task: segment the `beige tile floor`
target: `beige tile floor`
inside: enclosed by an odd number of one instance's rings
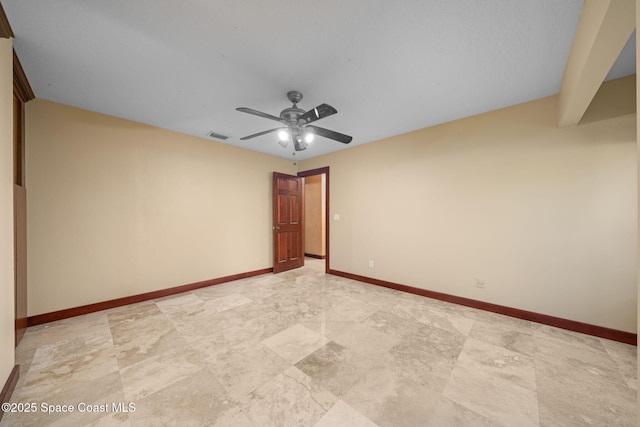
[[[36,413],[5,414],[0,426],[324,426],[636,426],[636,347],[381,288],[323,273],[323,262],[308,258],[306,267],[277,275],[266,275],[224,284],[187,293],[30,328],[17,350],[17,363],[21,364],[21,377],[12,402],[36,404]],[[74,413],[61,412],[54,405],[72,405]],[[132,410],[117,412],[117,404]],[[54,412],[43,413],[43,404]]]

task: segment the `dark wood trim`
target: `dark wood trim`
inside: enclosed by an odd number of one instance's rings
[[[504,315],[560,328],[607,339],[637,346],[637,334],[608,328],[538,313],[457,296],[395,283],[350,273],[335,270],[331,270],[327,273],[375,285],[418,295],[443,301]]]
[[[303,255],[306,257],[318,259],[326,259],[326,256],[319,255],[306,253]]]
[[[323,174],[328,174],[330,168],[328,167],[320,167],[322,168],[311,169],[313,170],[302,171],[297,173],[298,176],[301,177],[313,176]]]
[[[9,376],[6,381],[4,386],[0,394],[0,404],[4,403],[9,402],[17,384],[19,377],[20,370],[19,365],[14,365],[14,366]],[[0,420],[1,422],[4,412],[4,411],[0,410]]]
[[[14,49],[13,54],[13,80],[14,92],[17,98],[23,103],[25,103],[35,98],[34,93],[30,85],[23,68]]]
[[[201,288],[265,274],[273,272],[273,268],[266,268],[264,269],[222,277],[175,287],[116,299],[52,312],[28,317],[28,325],[32,326],[64,319],[122,306],[160,298]]]
[[[315,169],[299,172],[296,174],[300,177],[304,177],[325,174],[325,249],[325,273],[330,273],[330,238],[329,240],[330,232],[330,169],[328,166]]]
[[[15,346],[17,347],[20,341],[23,337],[28,327],[27,286],[27,226],[26,222],[27,218],[26,205],[26,189],[18,184],[13,186],[14,216],[14,310]]]
[[[1,4],[0,5],[0,38],[10,38],[14,37],[14,34],[12,30],[7,16]]]
[[[24,187],[25,158],[24,129],[24,104],[18,97],[14,89],[13,100],[13,138],[14,184]]]

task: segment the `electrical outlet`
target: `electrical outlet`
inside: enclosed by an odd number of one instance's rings
[[[485,284],[484,280],[480,279],[476,279],[476,287],[479,288],[483,289],[485,288]]]
[[[373,268],[374,266],[374,262],[373,260],[369,260],[368,264],[369,266],[369,268]]]

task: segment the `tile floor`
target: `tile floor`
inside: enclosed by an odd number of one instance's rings
[[[635,347],[382,288],[324,274],[322,261],[308,259],[305,268],[276,275],[271,274],[30,328],[16,352],[23,371],[12,402],[36,404],[36,413],[5,414],[0,426],[204,426],[488,426],[636,426],[636,349]],[[72,405],[74,413],[66,413],[54,405]]]

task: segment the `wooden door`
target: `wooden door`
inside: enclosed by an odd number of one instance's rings
[[[273,177],[273,224],[274,246],[274,273],[276,273],[300,267],[304,265],[303,241],[304,217],[303,213],[304,191],[303,178],[274,172]]]

